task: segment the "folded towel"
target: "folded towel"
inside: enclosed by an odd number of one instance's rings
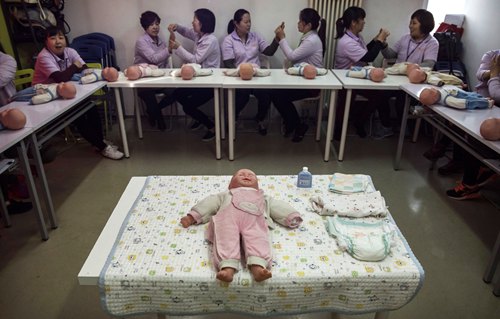
[[[365,217],[369,216],[378,217],[385,217],[388,212],[385,200],[379,191],[369,193],[358,193],[349,195],[335,194],[331,194],[325,199],[319,196],[312,196],[309,200],[314,211],[321,215],[327,215],[331,216],[336,215],[350,217]]]
[[[329,190],[336,193],[345,194],[350,194],[354,193],[367,192],[367,188],[371,183],[371,179],[368,175],[358,174],[350,174],[334,173],[331,179],[329,186]]]

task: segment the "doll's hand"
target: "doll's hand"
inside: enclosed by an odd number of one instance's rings
[[[177,24],[169,24],[168,27],[168,31],[172,33],[176,31],[177,27]]]
[[[190,215],[187,215],[181,218],[181,225],[185,228],[187,228],[195,223],[195,219]]]

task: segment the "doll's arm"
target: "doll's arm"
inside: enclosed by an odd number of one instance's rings
[[[347,70],[346,76],[349,77],[364,79],[369,79],[369,69],[360,67],[352,67],[348,72]]]
[[[263,69],[257,68],[255,70],[255,76],[260,77],[265,77],[270,75],[271,74],[271,70],[267,69]]]
[[[47,91],[46,93],[38,94],[34,96],[31,99],[31,103],[29,104],[34,104],[34,105],[47,103],[53,100],[58,98],[57,92],[55,95]]]
[[[94,69],[88,69],[84,71],[86,73],[85,74],[82,78],[81,76],[80,83],[83,84],[87,84],[96,82],[102,80],[102,70]]]
[[[228,192],[223,192],[215,195],[211,195],[203,199],[191,208],[191,212],[187,216],[191,215],[192,218],[196,220],[197,223],[205,223],[209,221],[212,215],[216,214],[221,207],[223,203],[224,199],[227,196]],[[199,214],[198,217],[195,213]]]
[[[277,199],[269,198],[268,201],[270,217],[278,223],[282,225],[287,227],[294,228],[298,227],[301,223],[302,219],[299,212],[294,208],[286,202]]]
[[[222,72],[227,76],[230,76],[235,77],[239,76],[239,69],[228,69]]]

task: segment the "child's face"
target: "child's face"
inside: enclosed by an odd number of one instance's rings
[[[258,189],[258,183],[257,178],[254,172],[248,169],[242,169],[238,171],[237,171],[231,180],[229,187],[231,189],[232,188],[243,187],[249,187],[253,188]]]

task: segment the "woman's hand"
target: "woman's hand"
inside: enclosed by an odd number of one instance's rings
[[[180,47],[180,43],[175,40],[170,40],[169,43],[169,51],[171,51],[173,49],[178,49],[176,48]]]
[[[500,55],[496,55],[492,60],[490,68],[490,78],[493,77],[498,77],[498,76],[500,72]]]
[[[373,39],[376,40],[377,40],[383,43],[385,43],[387,39],[390,34],[390,33],[387,29],[381,28],[379,32],[375,38]]]
[[[168,31],[172,33],[176,31],[177,29],[177,24],[169,24],[168,27]]]
[[[275,36],[278,41],[285,38],[285,31],[284,33],[285,24],[283,21],[275,30]]]

